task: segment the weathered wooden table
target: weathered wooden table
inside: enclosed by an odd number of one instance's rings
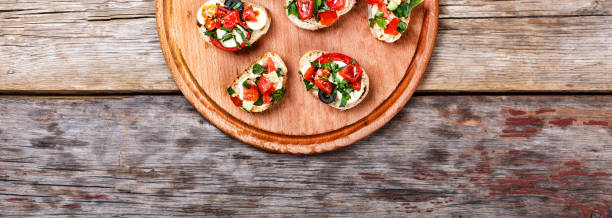
[[[359,143],[338,151],[314,156],[279,155],[261,151],[234,140],[212,126],[194,110],[177,90],[163,59],[156,32],[153,0],[117,0],[33,1],[3,0],[0,4],[0,101],[0,216],[13,215],[204,215],[425,216],[456,217],[531,216],[612,217],[612,42],[612,0],[503,1],[483,0],[441,0],[438,42],[428,71],[417,94],[397,117],[378,132]]]

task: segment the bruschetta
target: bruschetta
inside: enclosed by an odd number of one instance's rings
[[[284,96],[286,91],[286,82],[287,68],[280,56],[272,52],[267,52],[240,74],[240,76],[226,89],[232,101],[237,107],[241,107],[244,111],[255,113],[264,111],[268,109],[272,106],[279,103]]]
[[[340,110],[346,110],[354,107],[360,103],[367,95],[369,91],[369,77],[361,67],[358,61],[346,55],[338,53],[330,53],[314,50],[306,53],[299,61],[299,72],[305,85],[306,90],[322,102]]]
[[[411,10],[424,0],[366,0],[368,7],[368,12],[369,24],[371,32],[377,39],[390,43],[394,42],[401,38],[402,35],[408,27]]]
[[[355,4],[356,0],[286,0],[286,5],[285,7],[287,16],[294,24],[303,29],[311,30],[315,30],[327,27],[335,23],[339,17],[349,12]]]
[[[198,11],[197,16],[197,22],[199,31],[207,42],[224,51],[234,52],[251,46],[260,38],[267,33],[271,23],[271,19],[268,12],[264,7],[238,0],[209,0],[202,5]]]

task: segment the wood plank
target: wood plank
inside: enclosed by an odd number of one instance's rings
[[[444,19],[440,21],[438,39],[428,71],[419,89],[423,91],[598,91],[612,91],[612,36],[612,16],[592,16],[586,17],[491,19]]]
[[[404,216],[408,215],[449,217],[468,216],[488,217],[503,216],[556,217],[565,216],[609,217],[612,213],[612,121],[612,96],[416,96],[391,123],[359,143],[338,151],[314,156],[277,155],[258,150],[229,138],[199,116],[182,96],[121,96],[114,97],[0,97],[0,214],[5,215],[211,215],[257,216],[268,215],[325,215],[329,213],[342,213],[355,216]]]
[[[441,15],[439,39],[428,75],[419,91],[612,91],[611,61],[612,54],[610,32],[612,1],[570,0],[543,2],[522,0],[518,1],[448,1],[440,1]],[[53,92],[72,93],[95,92],[178,92],[168,71],[160,50],[155,25],[153,1],[144,0],[116,1],[89,0],[84,1],[13,1],[0,3],[0,92]]]

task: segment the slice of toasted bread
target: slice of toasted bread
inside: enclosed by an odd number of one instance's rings
[[[245,8],[249,6],[260,8],[266,11],[267,19],[267,21],[265,25],[262,29],[258,30],[254,30],[252,34],[251,33],[251,37],[248,41],[252,44],[253,44],[269,31],[267,30],[269,30],[271,23],[271,18],[270,14],[266,8],[252,3],[242,1],[245,6]],[[211,43],[210,37],[205,35],[207,31],[206,27],[203,25],[198,28],[198,29],[204,39],[207,43]],[[220,0],[221,4],[225,2],[225,0]],[[202,9],[198,9],[198,14],[199,12]],[[211,1],[216,1],[214,0],[208,0]],[[206,4],[205,2],[202,6]]]
[[[277,69],[281,69],[284,75],[279,77],[282,81],[282,86],[280,89],[286,89],[287,75],[287,68],[281,57],[277,54],[273,52],[266,52],[239,75],[229,87],[236,91],[236,96],[243,102],[242,95],[242,82],[248,79],[253,79],[264,75],[256,75],[252,73],[254,65],[257,64],[263,65],[266,58],[270,57],[274,62]],[[259,106],[255,106],[249,111],[255,113],[262,112],[268,109],[274,105],[271,101],[270,103]],[[270,74],[276,74],[276,72],[270,72]]]
[[[384,29],[375,24],[374,25],[374,26],[369,28],[373,36],[382,41],[389,43],[393,43],[398,40],[400,39],[403,34],[403,33],[398,34],[394,36],[392,35],[386,34],[384,33]],[[368,19],[371,19],[375,17],[376,10],[372,7],[378,7],[375,5],[367,4],[368,12]],[[399,18],[399,19],[407,24],[409,24],[410,18],[410,14],[408,17],[404,18]]]
[[[304,21],[300,19],[300,18],[293,15],[289,15],[288,11],[286,10],[285,9],[285,13],[288,17],[290,21],[300,28],[310,30],[316,30],[324,28],[329,27],[329,26],[322,25],[321,23],[316,21],[314,17]],[[343,10],[337,11],[338,19],[343,15],[349,12],[353,7],[356,3],[356,0],[346,0],[345,4],[347,5],[342,9]],[[285,5],[289,5],[289,3],[293,0],[286,0]]]
[[[360,97],[355,102],[349,103],[344,107],[339,107],[341,100],[342,99],[337,97],[332,103],[328,104],[330,106],[340,110],[347,110],[352,108],[356,106],[363,101],[369,92],[369,77],[367,73],[363,70],[364,72],[362,78],[362,86],[363,92]],[[299,69],[304,69],[306,66],[310,66],[311,62],[315,61],[318,58],[327,52],[316,50],[311,50],[306,53],[300,58],[299,63]],[[318,89],[315,85],[309,92],[311,94],[318,100],[319,99],[318,94]]]

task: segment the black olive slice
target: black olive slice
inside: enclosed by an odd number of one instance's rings
[[[320,89],[319,88],[318,95],[319,99],[324,103],[328,104],[333,103],[336,98],[336,94],[337,93],[333,92],[330,94],[328,94]]]

